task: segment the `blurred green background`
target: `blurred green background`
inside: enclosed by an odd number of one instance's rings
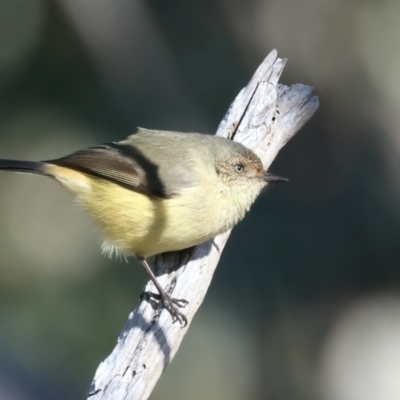
[[[227,108],[266,55],[274,48],[289,61],[280,82],[287,84],[300,82],[314,86],[322,104],[316,115],[281,152],[270,171],[289,178],[289,184],[273,186],[261,196],[246,219],[236,227],[225,250],[208,294],[176,357],[156,387],[151,400],[387,400],[400,399],[400,213],[398,205],[400,198],[400,1],[391,0],[169,0],[0,0],[0,157],[35,160],[58,157],[85,146],[124,138],[138,127],[214,133]],[[65,191],[54,182],[39,177],[0,174],[0,400],[67,400],[84,398],[99,362],[109,354],[145,283],[145,275],[134,261],[105,260],[100,254],[98,233]]]

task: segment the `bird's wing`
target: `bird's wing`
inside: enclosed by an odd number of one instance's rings
[[[81,172],[96,178],[107,180],[131,190],[157,198],[169,198],[173,193],[167,189],[160,176],[158,166],[143,155],[139,149],[131,145],[116,143],[108,143],[101,145],[81,150],[64,157],[58,159],[45,161],[47,163],[68,168]]]

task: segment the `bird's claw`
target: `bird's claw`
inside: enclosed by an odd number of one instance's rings
[[[174,323],[178,321],[181,325],[183,329],[187,324],[187,319],[185,315],[178,309],[183,307],[189,303],[184,299],[178,299],[170,298],[168,299],[161,299],[162,304],[163,306],[170,314]]]
[[[149,292],[143,292],[140,297],[140,300],[147,300],[153,299],[158,301],[162,303],[163,308],[165,308],[170,314],[174,323],[178,321],[184,329],[187,324],[187,319],[185,315],[178,309],[185,307],[189,302],[184,299],[180,299],[172,298],[169,296],[164,297],[160,294]]]

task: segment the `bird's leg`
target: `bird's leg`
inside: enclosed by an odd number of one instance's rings
[[[151,292],[146,292],[141,295],[141,299],[146,298],[148,299],[151,298],[161,301],[163,307],[172,315],[173,322],[179,321],[184,328],[187,324],[187,318],[183,313],[179,311],[179,308],[183,307],[188,304],[188,301],[184,299],[179,299],[171,298],[165,291],[160,284],[149,266],[147,262],[144,258],[140,256],[136,256],[139,261],[146,271],[149,277],[156,287],[160,294],[156,294]]]

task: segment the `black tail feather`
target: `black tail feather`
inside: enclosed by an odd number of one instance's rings
[[[23,173],[43,175],[47,175],[45,168],[45,164],[41,162],[21,161],[0,159],[0,171],[10,171],[14,172]]]

